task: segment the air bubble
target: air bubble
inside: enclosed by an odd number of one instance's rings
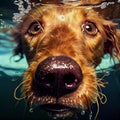
[[[92,120],[93,112],[92,114],[92,110],[89,115],[89,120]]]
[[[0,13],[0,17],[2,17],[4,15]]]
[[[110,71],[105,71],[104,74],[104,76],[109,76],[110,75]]]
[[[32,5],[30,4],[33,4],[28,1],[30,0],[15,0],[14,3],[14,4],[18,6],[18,9],[19,13],[13,13],[13,22],[18,22],[16,23],[22,22],[22,18],[27,12],[28,14],[31,9]]]
[[[0,28],[4,28],[5,26],[5,20],[4,22],[1,18],[0,21]]]
[[[85,115],[85,110],[82,110],[81,113],[82,116]]]
[[[116,3],[114,2],[102,2],[102,3],[94,7],[100,7],[101,9],[105,9],[106,8],[110,5],[114,5]]]
[[[57,120],[57,117],[53,117],[54,120]]]
[[[33,108],[30,108],[29,111],[31,113],[33,113],[34,112]]]

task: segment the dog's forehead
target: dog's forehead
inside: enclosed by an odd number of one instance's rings
[[[89,7],[78,7],[74,6],[58,5],[47,5],[43,6],[40,6],[31,11],[30,16],[28,16],[37,20],[38,19],[42,19],[48,22],[51,20],[54,21],[56,19],[60,21],[64,21],[68,19],[75,18],[73,19],[77,18],[75,19],[80,18],[78,19],[82,18],[81,19],[87,16],[88,13],[93,12],[93,9]]]
[[[34,21],[40,21],[38,22],[43,23],[46,28],[49,28],[57,26],[61,24],[62,25],[61,23],[66,24],[67,24],[71,27],[76,26],[80,26],[84,21],[88,19],[89,16],[89,19],[94,18],[96,16],[96,12],[90,7],[75,6],[59,5],[55,5],[51,4],[49,5],[39,6],[34,9],[31,10],[30,13],[28,13],[23,20],[24,22],[23,21],[21,28],[22,26],[22,33],[26,33],[24,32],[29,28],[30,24]],[[93,13],[91,17],[91,12]]]

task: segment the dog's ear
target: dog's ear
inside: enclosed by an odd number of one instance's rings
[[[23,58],[23,53],[24,55],[23,51],[23,47],[21,34],[17,32],[13,32],[12,37],[13,35],[14,41],[15,43],[16,41],[16,45],[17,44],[15,49],[14,50],[14,56],[18,55],[19,57],[19,59],[15,60],[17,62]]]
[[[104,28],[106,33],[107,39],[104,44],[104,51],[105,53],[109,53],[112,58],[117,57],[117,58],[120,63],[120,30],[116,29],[117,28],[113,25],[107,26],[109,25],[105,25]]]
[[[28,62],[29,61],[32,59],[35,52],[34,49],[32,49],[27,41],[23,38],[22,33],[18,32],[13,32],[13,34],[12,35],[14,40],[13,41],[17,44],[14,50],[14,56],[17,56],[15,55],[19,56],[17,60],[14,61],[18,62],[24,57],[24,53]],[[19,31],[19,28],[18,29]]]

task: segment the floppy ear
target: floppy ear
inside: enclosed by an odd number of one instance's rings
[[[25,40],[20,32],[13,32],[13,35],[12,35],[14,39],[14,42],[18,43],[17,44],[16,48],[14,50],[14,56],[16,55],[20,56],[18,57],[20,58],[14,61],[18,62],[24,57],[24,53],[28,62],[29,61],[33,58],[35,52],[34,49],[31,48],[26,40]],[[19,28],[18,29],[19,31]]]
[[[18,60],[14,60],[17,62],[23,58],[23,54],[24,54],[23,50],[23,46],[21,34],[17,32],[13,32],[12,37],[13,35],[14,40],[17,44],[16,48],[14,50],[14,56],[17,55],[20,57]]]
[[[104,51],[105,53],[109,53],[110,54],[112,58],[117,57],[117,58],[120,64],[120,30],[116,29],[115,26],[108,26],[106,25],[104,26],[107,38],[106,42],[104,44]]]

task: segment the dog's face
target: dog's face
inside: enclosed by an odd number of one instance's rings
[[[26,71],[24,75],[24,86],[23,88],[24,94],[29,101],[31,106],[39,106],[47,111],[52,113],[55,117],[62,117],[69,116],[74,113],[74,111],[81,109],[85,109],[90,108],[91,104],[98,102],[99,95],[98,88],[104,85],[102,83],[96,76],[95,68],[100,62],[102,58],[105,53],[111,53],[113,47],[112,40],[113,36],[111,33],[113,27],[109,27],[113,24],[105,20],[97,13],[93,9],[81,7],[68,6],[56,5],[47,5],[45,6],[41,6],[33,10],[27,15],[23,18],[23,22],[18,27],[22,45],[23,50],[26,55],[29,65],[29,67]]]

